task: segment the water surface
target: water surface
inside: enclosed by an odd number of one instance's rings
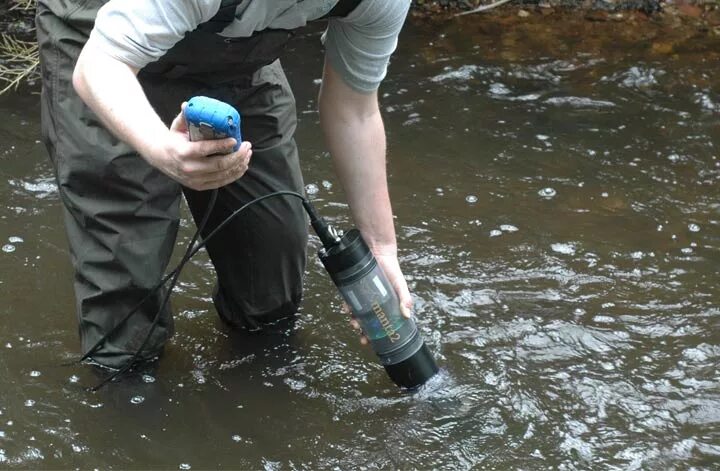
[[[720,260],[720,94],[718,41],[705,34],[684,31],[668,39],[660,26],[637,23],[567,23],[562,19],[531,21],[521,27],[494,19],[409,26],[381,94],[389,141],[389,171],[403,267],[414,294],[419,326],[444,370],[417,395],[399,393],[344,321],[336,292],[311,250],[304,307],[294,335],[262,337],[230,332],[217,319],[209,296],[215,279],[204,253],[189,265],[173,299],[178,331],[160,362],[94,394],[85,390],[101,378],[88,366],[60,366],[78,355],[71,270],[52,170],[39,139],[38,96],[25,94],[0,98],[0,297],[0,351],[0,466],[5,468],[196,469],[218,468],[283,470],[314,469],[718,469],[720,458],[720,298],[717,267]],[[349,229],[349,212],[322,143],[315,110],[321,63],[317,32],[310,31],[293,45],[285,61],[297,95],[300,124],[298,134],[308,192],[322,212]],[[186,217],[179,242],[186,243],[193,229]]]

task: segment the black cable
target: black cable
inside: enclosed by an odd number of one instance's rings
[[[257,198],[247,203],[231,213],[227,218],[216,227],[199,243],[195,245],[200,234],[206,224],[216,200],[218,191],[214,189],[210,203],[196,232],[186,250],[180,262],[175,269],[163,278],[140,303],[133,308],[129,313],[94,345],[83,357],[80,361],[89,358],[109,336],[113,333],[133,315],[145,301],[159,289],[167,280],[172,279],[161,305],[143,342],[129,361],[119,370],[109,376],[91,390],[96,391],[106,384],[130,370],[134,365],[158,324],[162,312],[165,307],[176,284],[182,270],[189,260],[200,250],[206,246],[209,241],[233,219],[243,211],[252,205],[273,197],[282,196],[292,196],[300,199],[308,212],[316,213],[305,197],[297,192],[289,191],[278,191]]]

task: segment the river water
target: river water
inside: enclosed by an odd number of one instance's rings
[[[185,271],[173,300],[178,331],[159,363],[94,393],[86,390],[102,378],[91,366],[61,366],[77,357],[78,345],[69,262],[58,197],[39,132],[38,95],[25,94],[0,97],[0,296],[5,300],[0,308],[0,467],[43,469],[492,469],[663,469],[720,469],[720,290],[717,279],[720,260],[720,43],[707,33],[683,31],[673,38],[652,22],[594,23],[561,19],[509,23],[476,17],[469,20],[409,25],[381,94],[389,140],[389,170],[403,266],[415,297],[418,322],[443,371],[415,395],[398,391],[340,314],[340,300],[313,253],[308,266],[306,297],[297,328],[291,336],[252,336],[228,331],[217,319],[209,296],[214,279],[207,257],[201,253]],[[322,59],[315,30],[296,40],[285,61],[298,98],[300,144],[308,192],[322,212],[349,229],[348,209],[320,141],[315,101]],[[186,242],[194,229],[185,218],[180,242]]]

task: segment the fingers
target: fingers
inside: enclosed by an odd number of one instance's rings
[[[194,190],[201,191],[222,187],[235,181],[243,176],[248,169],[252,153],[251,145],[245,141],[238,151],[223,155],[195,155],[186,159],[182,165],[181,170],[185,177],[184,184]],[[205,146],[204,150],[215,148]]]
[[[192,143],[193,151],[197,155],[206,157],[210,156],[231,154],[237,142],[234,138],[225,138],[223,139],[212,139],[200,141]],[[241,143],[249,149],[250,143]]]
[[[358,333],[360,337],[360,341],[361,345],[365,345],[369,344],[369,340],[365,334],[360,324],[354,316],[349,306],[346,302],[342,302],[341,309],[344,314],[351,316],[351,318],[349,322],[351,327]]]

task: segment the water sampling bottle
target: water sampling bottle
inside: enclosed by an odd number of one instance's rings
[[[401,387],[413,389],[422,385],[438,372],[438,368],[413,319],[404,317],[401,312],[399,298],[358,230],[353,229],[340,236],[320,218],[316,217],[312,208],[307,211],[311,217],[311,223],[323,243],[323,247],[319,252],[320,259],[359,323],[391,380]]]

